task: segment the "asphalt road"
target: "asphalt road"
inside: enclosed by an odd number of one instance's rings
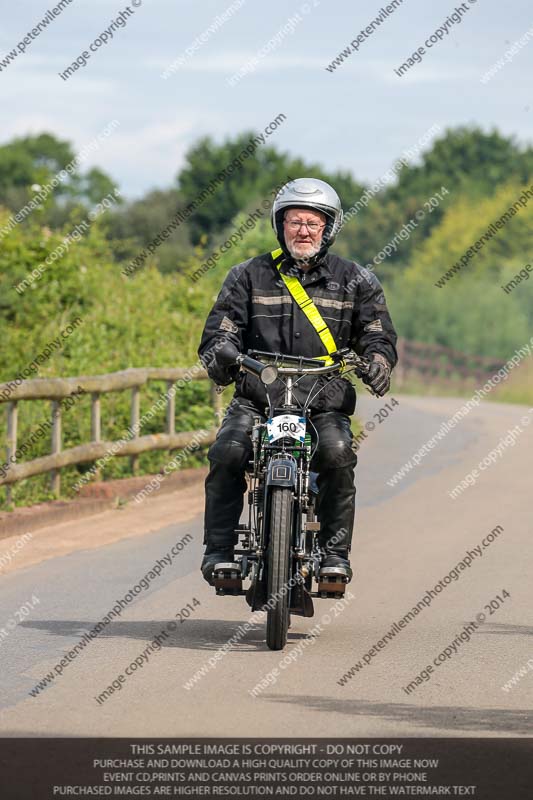
[[[390,401],[363,397],[359,407],[361,421],[375,425],[361,445],[357,470],[358,506],[352,563],[357,575],[349,587],[354,597],[336,614],[331,600],[316,600],[314,619],[294,618],[284,653],[266,649],[264,619],[251,614],[243,598],[217,597],[202,580],[198,569],[202,548],[202,483],[182,493],[165,495],[122,510],[36,532],[0,577],[2,688],[0,734],[4,736],[303,736],[512,736],[532,734],[533,726],[533,670],[507,692],[501,688],[533,655],[531,512],[531,429],[521,423],[525,407],[485,404],[470,412],[404,479],[392,486],[386,483],[464,402],[460,400],[403,397],[381,424],[374,415]],[[29,693],[89,630],[184,536],[186,543],[170,564],[113,620],[35,697]],[[430,601],[369,656],[369,650],[494,529],[494,539]],[[479,480],[454,500],[448,494],[517,423],[524,429],[513,444],[502,448],[494,464],[480,472]],[[477,628],[437,665],[433,662],[479,614]],[[249,620],[252,625],[221,658],[219,649]],[[338,681],[358,660],[365,664],[342,686]],[[122,682],[118,678],[136,658],[143,663]],[[203,665],[207,671],[189,690],[184,686]],[[433,668],[407,693],[404,688],[431,664]],[[117,688],[100,704],[96,700],[115,680]],[[190,617],[181,623],[175,615],[190,604]],[[15,539],[0,541],[0,555],[13,545]],[[263,678],[265,690],[250,692]],[[152,644],[159,635],[162,646]]]

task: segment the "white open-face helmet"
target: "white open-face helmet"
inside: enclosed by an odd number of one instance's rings
[[[326,214],[326,225],[323,232],[321,249],[317,256],[323,255],[333,243],[338,232],[342,226],[343,214],[340,198],[336,192],[328,183],[316,178],[298,178],[290,181],[281,188],[276,196],[272,207],[271,218],[272,226],[282,249],[287,252],[284,234],[283,221],[285,211],[292,208],[312,209]]]

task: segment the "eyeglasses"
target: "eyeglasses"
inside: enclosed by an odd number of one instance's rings
[[[298,231],[302,226],[306,226],[310,233],[314,234],[321,230],[326,226],[322,223],[310,222],[301,222],[292,220],[290,221],[284,220],[285,223],[291,231]]]

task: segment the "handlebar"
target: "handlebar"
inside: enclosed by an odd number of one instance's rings
[[[249,350],[247,354],[240,354],[235,346],[229,342],[225,342],[223,347],[219,349],[217,357],[220,362],[228,366],[235,365],[259,378],[265,386],[271,385],[279,376],[290,375],[320,375],[339,372],[347,366],[352,366],[359,378],[367,374],[370,367],[370,361],[359,356],[349,348],[343,348],[330,355],[336,363],[328,365],[324,364],[322,360],[286,354],[255,350]],[[270,363],[266,364],[254,357],[254,355]],[[283,363],[288,364],[293,364],[296,366],[282,366]]]
[[[337,362],[333,364],[324,364],[321,359],[315,359],[285,354],[251,350],[248,355],[239,355],[236,362],[242,368],[259,377],[266,386],[274,382],[278,376],[287,376],[322,375],[340,372],[347,366],[352,366],[359,378],[367,374],[371,363],[348,348],[344,348],[330,355]],[[251,356],[256,356],[271,363],[266,366]],[[272,373],[266,370],[275,370],[275,377],[272,377]],[[283,367],[283,363],[290,365]],[[264,382],[266,377],[269,383]]]
[[[273,361],[276,366],[281,362],[284,362],[288,364],[297,364],[302,370],[304,366],[313,368],[322,365],[323,367],[323,362],[315,358],[309,358],[305,357],[279,353],[275,353],[267,351],[253,350],[248,350],[248,356],[263,358],[269,361]]]

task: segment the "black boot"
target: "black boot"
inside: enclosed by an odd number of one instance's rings
[[[348,469],[337,469],[318,477],[322,491],[317,510],[321,525],[319,536],[319,545],[322,556],[321,565],[321,570],[335,568],[340,571],[350,580],[353,574],[350,566],[349,555],[353,529],[354,505],[353,473]]]
[[[348,549],[340,550],[326,552],[325,551],[321,561],[320,574],[327,574],[323,571],[333,568],[339,573],[341,573],[346,576],[349,582],[353,575],[350,565]]]
[[[320,572],[324,570],[338,570],[337,575],[329,573],[333,583],[342,577],[346,583],[352,576],[349,560],[349,555],[354,522],[355,499],[354,471],[357,461],[357,456],[352,448],[353,437],[349,415],[338,412],[324,412],[313,415],[313,420],[318,436],[314,437],[317,442],[317,449],[310,468],[317,472],[318,496],[316,506],[316,511],[320,524],[318,543],[322,556]]]
[[[211,585],[213,585],[213,569],[216,564],[223,562],[228,563],[234,563],[234,550],[233,546],[225,548],[221,548],[220,546],[212,547],[208,545],[205,552],[201,565],[201,569],[204,579]]]
[[[234,562],[234,548],[238,540],[235,530],[239,520],[243,504],[243,492],[246,485],[243,474],[235,474],[228,470],[221,463],[211,462],[211,469],[206,481],[206,504],[204,542],[206,547],[201,566],[201,570],[204,578],[209,584],[213,585],[213,568],[217,563],[226,562]]]
[[[250,436],[254,418],[254,410],[236,403],[228,409],[216,439],[209,449],[210,470],[205,482],[206,496],[204,542],[206,548],[201,567],[202,574],[207,582],[213,585],[213,568],[215,564],[223,562],[234,563],[234,548],[238,541],[238,536],[235,532],[242,512],[244,495],[246,490],[245,469],[252,455],[252,446]]]

